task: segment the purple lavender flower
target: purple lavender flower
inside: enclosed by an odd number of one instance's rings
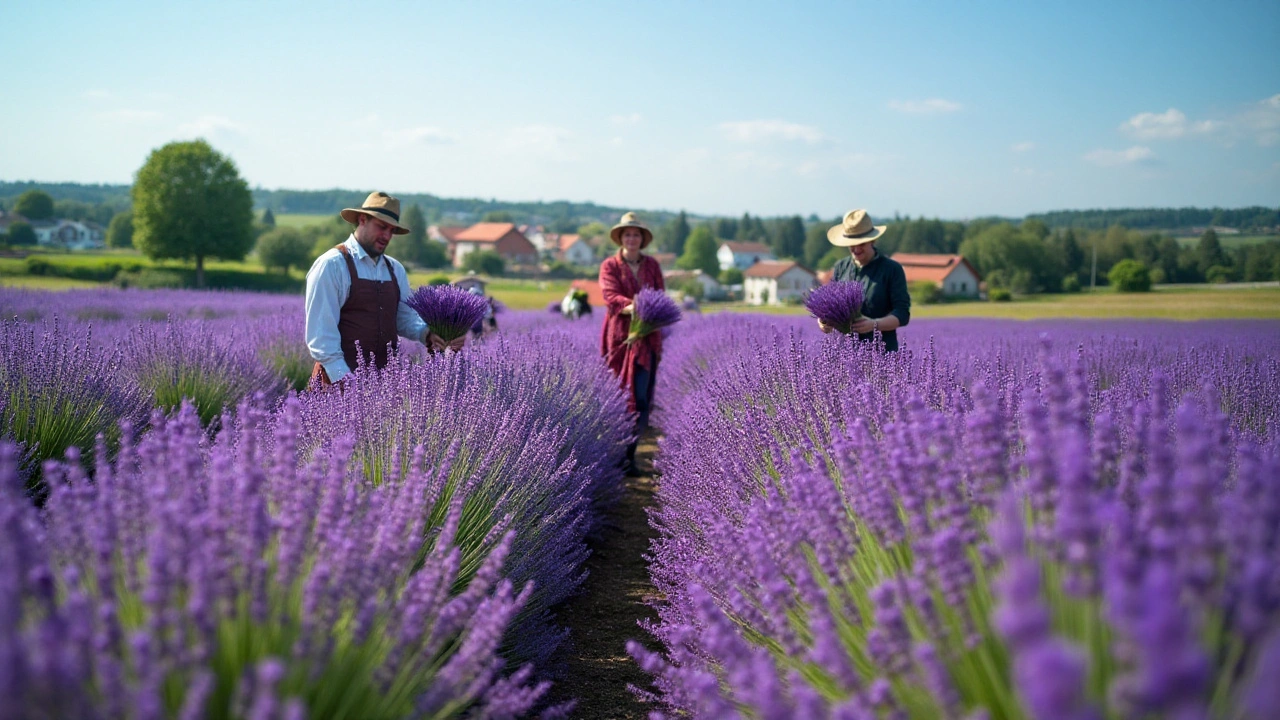
[[[811,316],[847,335],[852,333],[852,324],[862,318],[861,309],[864,299],[864,288],[860,282],[830,282],[812,290],[805,300],[805,306]]]
[[[680,307],[662,291],[650,288],[643,288],[637,294],[634,300],[630,331],[626,342],[632,342],[657,330],[672,325],[681,319]]]
[[[467,291],[452,285],[428,285],[419,287],[405,303],[417,312],[427,324],[430,331],[447,342],[463,336],[477,323],[483,319],[489,306],[484,296],[472,294]]]

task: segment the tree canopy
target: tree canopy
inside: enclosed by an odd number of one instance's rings
[[[715,278],[719,272],[719,263],[717,258],[718,244],[711,228],[706,225],[700,225],[692,230],[685,245],[684,253],[677,259],[677,267],[688,270],[694,270],[698,269]]]
[[[37,244],[37,236],[33,228],[29,223],[18,221],[9,225],[7,240],[8,244],[13,245],[33,245]]]
[[[151,259],[194,259],[196,264],[196,287],[204,287],[204,259],[208,257],[240,261],[254,245],[252,198],[247,183],[241,178],[234,163],[216,151],[204,140],[171,143],[153,151],[138,173],[132,190],[135,246]]]
[[[106,237],[106,246],[113,248],[128,248],[133,247],[133,220],[132,211],[124,211],[113,216],[108,227]]]
[[[27,191],[20,195],[14,205],[13,211],[31,220],[42,220],[54,218],[54,201],[51,195],[43,190],[33,189]]]
[[[314,242],[297,229],[288,227],[278,227],[263,234],[257,241],[256,253],[260,263],[267,269],[279,269],[286,274],[290,266],[304,269],[311,262],[311,253]]]

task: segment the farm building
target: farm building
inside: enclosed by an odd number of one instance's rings
[[[537,261],[537,250],[529,240],[511,223],[480,222],[473,225],[455,236],[453,244],[453,263],[455,267],[461,267],[470,252],[487,250],[497,253],[509,263],[517,265],[534,265]]]
[[[744,279],[744,294],[746,302],[753,305],[776,304],[802,298],[806,292],[817,286],[817,279],[812,271],[793,261],[761,260],[743,271]]]
[[[978,298],[981,276],[972,265],[960,255],[896,253],[891,258],[902,265],[908,283],[917,282],[934,282],[941,290],[945,297],[963,297]]]
[[[723,299],[727,294],[726,288],[714,277],[706,274],[700,269],[690,271],[682,270],[664,271],[664,282],[669,289],[683,286],[688,280],[696,280],[701,286],[702,290],[701,299],[716,300]]]

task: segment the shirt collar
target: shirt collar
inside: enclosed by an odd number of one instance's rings
[[[371,261],[376,266],[379,260],[373,260],[354,236],[352,233],[345,243],[354,260],[360,261],[367,260]]]
[[[882,256],[877,247],[874,254],[873,258],[864,265],[859,264],[856,259],[851,254],[850,258],[855,267],[860,269],[864,269],[879,260]]]

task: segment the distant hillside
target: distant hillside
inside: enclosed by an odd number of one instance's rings
[[[1027,220],[1040,220],[1051,228],[1072,228],[1101,230],[1120,224],[1128,229],[1176,231],[1194,228],[1219,227],[1235,228],[1243,232],[1274,233],[1280,228],[1280,209],[1256,206],[1242,209],[1162,208],[1066,210],[1028,215]]]

